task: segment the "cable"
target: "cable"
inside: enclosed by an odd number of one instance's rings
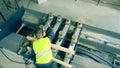
[[[25,64],[25,67],[28,68],[26,63],[24,62],[19,62],[11,59],[2,51],[2,47],[0,47],[0,50],[1,52],[6,58],[12,62],[20,64]]]
[[[1,53],[9,60],[13,62],[21,64],[25,64],[26,63],[22,62],[15,61],[9,58],[1,49],[0,47],[0,49]]]
[[[76,47],[81,49],[79,50],[82,50],[91,54],[95,56],[104,61],[114,68],[114,65],[110,63],[104,59],[103,59],[100,57],[90,52],[79,47]]]

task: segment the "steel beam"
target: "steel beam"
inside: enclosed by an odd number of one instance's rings
[[[77,27],[72,37],[72,40],[69,47],[67,48],[73,50],[74,50],[76,44],[78,40],[79,36],[81,32],[82,26],[82,24],[78,23]],[[64,61],[65,62],[69,63],[70,61],[70,59],[72,55],[66,53]],[[66,68],[66,67],[65,66],[65,68]]]
[[[67,32],[69,28],[69,25],[65,25],[65,28],[64,26],[63,30],[59,33],[63,35],[60,35],[63,37],[59,37],[59,38],[56,43],[56,45],[61,45]]]
[[[55,33],[56,33],[59,27],[62,22],[62,20],[61,16],[58,16],[57,19],[57,21],[54,27],[53,26],[54,32]]]
[[[116,38],[112,37],[102,34],[100,34],[88,31],[82,32],[82,34],[88,39],[92,39],[97,42],[101,43],[105,44],[104,43],[109,45],[107,46],[111,46],[116,48],[120,48],[119,44],[120,46],[120,40]]]
[[[71,21],[68,19],[67,19],[65,23],[65,25],[62,31],[59,32],[59,38],[56,43],[56,45],[59,45],[60,46],[64,40],[65,36],[66,35],[68,30],[70,26],[71,25],[69,25]],[[55,50],[54,56],[56,56],[58,52],[58,51]]]
[[[54,17],[52,13],[49,13],[48,15],[48,19],[45,25],[44,27],[43,25],[43,30],[46,31],[47,31],[48,27],[47,23],[50,23],[51,24],[53,20]],[[40,26],[39,25],[39,27],[40,27]]]

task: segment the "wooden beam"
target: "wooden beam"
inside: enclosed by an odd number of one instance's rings
[[[24,24],[23,23],[16,33],[18,34],[21,29],[26,25]]]
[[[58,50],[63,51],[70,54],[75,54],[75,51],[64,47],[53,44],[50,46],[54,49]]]
[[[71,49],[70,49],[60,46],[53,44],[51,44],[51,46],[53,49],[63,51],[69,54],[75,54],[75,51]],[[31,41],[34,41],[36,39],[34,37],[26,36],[27,39]]]
[[[72,65],[69,64],[60,60],[53,57],[53,61],[54,61],[60,64],[66,66],[64,67],[72,68]]]

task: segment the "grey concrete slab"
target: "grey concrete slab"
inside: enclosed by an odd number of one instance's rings
[[[25,64],[22,64],[16,63],[9,60],[3,55],[1,51],[0,52],[0,68],[26,68]],[[22,57],[10,51],[10,52],[6,50],[2,49],[4,50],[2,50],[6,56],[12,60],[19,62],[23,62],[24,63],[24,61]],[[26,66],[29,68],[34,68],[36,67],[32,64]]]
[[[75,55],[73,61],[71,61],[71,65],[72,64],[74,68],[112,68],[112,67],[105,65],[101,63],[99,63],[89,58],[82,56]],[[78,59],[79,59],[79,60],[78,61]]]
[[[1,56],[0,62],[3,68],[17,68],[18,67],[25,68],[25,65],[24,64],[20,64],[12,62],[9,60],[0,52],[0,58]],[[23,61],[22,60],[22,59],[14,55],[7,52],[3,51],[10,59],[21,62],[25,62]]]
[[[81,21],[81,23],[83,23],[93,26],[107,30],[115,32],[120,33],[119,27],[120,25],[120,11],[111,7],[106,6],[102,5],[96,6],[96,2],[91,0],[76,0],[78,1],[72,0],[48,0],[48,1],[42,4],[38,4],[34,2],[31,2],[28,8],[34,10],[41,12],[47,13],[52,12],[55,14],[53,15],[60,15],[65,18],[69,18],[76,21]]]

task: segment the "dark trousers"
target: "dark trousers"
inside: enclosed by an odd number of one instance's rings
[[[36,68],[52,68],[52,63],[50,62],[51,63],[43,64],[36,64]]]

